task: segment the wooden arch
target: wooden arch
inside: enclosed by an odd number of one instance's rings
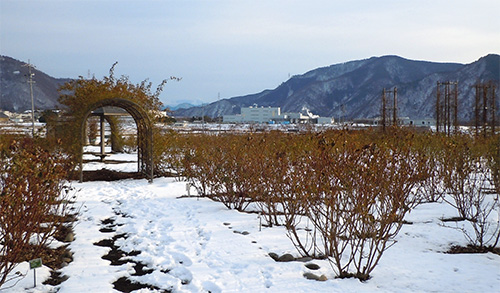
[[[85,144],[86,126],[86,122],[93,110],[103,107],[109,106],[122,108],[132,116],[137,126],[138,162],[138,172],[142,172],[147,177],[149,177],[149,181],[153,182],[153,137],[152,124],[147,114],[142,107],[133,101],[121,98],[114,98],[110,99],[103,99],[93,104],[87,108],[80,122],[81,135],[80,140],[80,182],[83,182],[83,148]]]

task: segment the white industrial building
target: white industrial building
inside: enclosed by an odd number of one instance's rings
[[[401,124],[407,126],[416,126],[414,127],[423,126],[428,126],[426,127],[435,126],[436,124],[436,120],[432,118],[412,119],[408,117],[399,118],[401,119]]]
[[[268,122],[274,119],[278,119],[281,115],[281,111],[279,107],[246,107],[241,109],[241,115],[245,120],[249,122],[264,123]]]
[[[408,117],[398,117],[398,125],[403,126],[426,127],[436,126],[436,120],[432,118],[420,118],[416,119]],[[371,125],[381,125],[382,123],[382,118],[380,117],[376,117],[374,118],[373,118],[354,119],[354,123],[364,124]],[[387,121],[388,125],[390,124],[390,121]]]
[[[300,124],[298,123],[330,124],[334,122],[333,118],[329,117],[322,117],[312,114],[307,108],[303,108],[302,112],[298,113],[281,113],[280,107],[266,107],[250,106],[250,107],[241,107],[241,114],[233,115],[223,115],[223,122],[228,123],[265,123]]]
[[[253,106],[248,107],[241,107],[241,114],[233,115],[223,115],[223,122],[232,123],[267,123],[275,119],[279,119],[281,116],[281,112],[280,107],[262,107]]]

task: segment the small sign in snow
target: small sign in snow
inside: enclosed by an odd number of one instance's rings
[[[40,258],[36,258],[38,259],[34,259],[29,261],[30,269],[34,269],[42,267],[42,259]]]

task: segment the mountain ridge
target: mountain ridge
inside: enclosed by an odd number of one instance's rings
[[[434,116],[436,85],[437,81],[459,81],[459,120],[466,121],[472,119],[474,92],[473,85],[479,82],[495,81],[498,85],[500,78],[500,54],[488,54],[469,64],[412,60],[395,55],[388,55],[344,62],[309,70],[303,74],[293,76],[273,89],[267,89],[260,92],[220,100],[207,104],[190,107],[186,106],[173,111],[175,117],[207,116],[218,117],[228,114],[239,114],[242,107],[247,107],[252,105],[281,107],[282,112],[299,112],[305,107],[315,114],[337,118],[341,116],[348,119],[375,117],[379,115],[382,89],[398,88],[398,109],[400,116],[407,116],[413,118],[428,118]],[[28,69],[23,62],[7,56],[0,56],[0,109],[17,112],[31,109],[29,86],[27,82]],[[71,78],[54,78],[37,69],[34,69],[36,83],[33,85],[36,109],[42,110],[47,109],[60,108],[57,89]],[[497,85],[497,98],[499,90]]]
[[[229,114],[238,114],[241,108],[253,105],[280,107],[283,112],[296,112],[306,107],[316,114],[335,117],[344,116],[348,118],[369,118],[379,115],[380,109],[380,99],[383,88],[398,87],[398,94],[399,112],[401,116],[410,116],[414,118],[426,118],[434,116],[434,101],[436,86],[437,81],[459,80],[459,98],[465,109],[471,106],[471,97],[472,85],[479,81],[483,82],[491,80],[499,82],[500,56],[496,54],[488,54],[469,64],[435,62],[407,59],[394,55],[390,55],[340,63],[311,70],[301,75],[295,75],[272,90],[265,90],[258,93],[235,97],[215,102],[204,106],[204,114],[214,117]],[[201,116],[200,107],[195,107],[174,112],[176,116]],[[460,119],[465,120],[471,119],[471,111],[461,111]]]
[[[20,61],[11,57],[0,55],[0,109],[13,112],[21,112],[27,110],[31,110],[31,101],[30,90],[28,82],[28,68],[25,62]],[[68,78],[54,78],[33,67],[32,72],[34,75],[33,93],[35,108],[41,110],[59,108],[60,106],[58,100],[59,94],[57,90],[59,86],[71,80]]]

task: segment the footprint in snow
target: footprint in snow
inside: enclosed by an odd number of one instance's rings
[[[215,293],[219,293],[223,291],[214,283],[210,281],[204,281],[202,284],[203,290],[209,292]]]
[[[192,263],[191,259],[187,256],[181,253],[177,252],[169,252],[169,253],[176,263],[183,264],[181,265],[187,266],[191,266],[192,264]]]
[[[270,288],[273,285],[272,280],[272,276],[271,271],[275,270],[274,269],[273,267],[267,267],[265,268],[260,270],[260,272],[264,280],[264,284],[266,288]]]

